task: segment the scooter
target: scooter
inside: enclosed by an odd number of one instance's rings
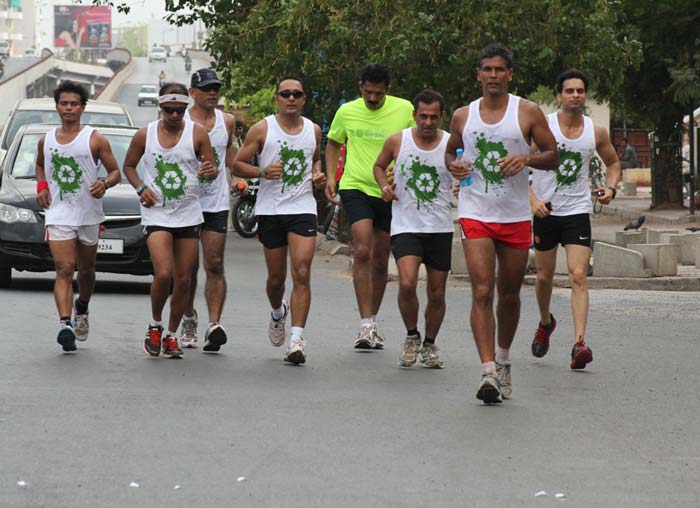
[[[255,214],[255,208],[256,198],[259,188],[259,178],[253,178],[248,181],[247,192],[239,198],[232,211],[232,223],[237,233],[244,238],[251,238],[256,236],[258,228],[257,218]]]

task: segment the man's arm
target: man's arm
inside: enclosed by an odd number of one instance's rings
[[[105,181],[97,180],[90,185],[90,192],[93,197],[98,198],[103,197],[107,189],[118,184],[121,179],[121,174],[116,160],[114,156],[109,142],[106,137],[96,130],[91,139],[91,148],[94,156],[96,154],[96,159],[100,161],[107,171],[107,177]]]
[[[37,183],[37,188],[44,187],[41,191],[37,193],[37,203],[43,208],[48,208],[51,203],[51,198],[46,179],[44,164],[45,164],[44,155],[44,148],[45,136],[42,136],[37,144],[37,155],[35,167],[35,172]],[[39,182],[44,182],[43,184]]]
[[[218,175],[218,168],[215,163],[214,154],[210,139],[208,133],[205,128],[200,125],[195,123],[193,127],[194,131],[194,146],[195,152],[202,164],[201,165],[198,171],[198,176],[206,179],[212,182]]]
[[[453,115],[450,126],[450,136],[446,145],[445,158],[445,164],[448,169],[457,180],[465,178],[471,171],[471,165],[460,164],[456,162],[456,150],[460,148],[464,149],[463,140],[463,130],[466,124],[468,115],[468,106],[457,109]]]
[[[621,165],[616,152],[611,142],[607,129],[601,126],[594,126],[595,134],[596,150],[606,166],[606,177],[608,188],[595,189],[595,193],[602,191],[604,195],[595,197],[603,204],[608,204],[613,198],[614,193],[612,189],[616,188],[619,182],[621,174]]]
[[[316,148],[313,155],[312,172],[312,181],[314,186],[318,188],[324,187],[326,184],[326,176],[323,171],[320,155],[321,141],[322,134],[320,126],[313,123],[316,142]]]
[[[132,139],[129,147],[125,156],[123,171],[124,175],[132,186],[137,189],[144,183],[139,176],[136,168],[142,157],[145,151],[146,138],[147,132],[147,127],[139,129]],[[140,200],[144,207],[150,207],[157,203],[157,194],[147,187],[140,192]]]
[[[224,120],[227,132],[227,142],[224,160],[224,165],[230,179],[229,187],[231,192],[235,189],[238,182],[243,180],[233,174],[233,165],[237,152],[236,146],[233,142],[235,127],[235,119],[234,115],[228,113],[224,113]]]
[[[234,175],[244,178],[255,178],[278,179],[281,177],[282,169],[280,162],[275,162],[264,168],[255,167],[251,163],[254,156],[261,152],[267,133],[267,124],[264,119],[253,126],[248,133],[241,149],[239,150],[233,165]]]
[[[341,106],[336,113],[331,124],[327,137],[328,141],[326,147],[326,169],[327,177],[325,193],[325,198],[334,203],[337,201],[336,196],[336,173],[340,156],[340,150],[342,145],[347,142],[347,133],[343,119],[343,115],[344,108]]]
[[[382,191],[382,199],[387,202],[398,200],[395,191],[396,182],[390,183],[387,176],[387,168],[390,163],[395,160],[401,143],[402,133],[400,132],[392,135],[385,141],[384,145],[375,162],[373,168],[374,177]]]
[[[510,155],[499,160],[503,176],[511,176],[517,174],[526,166],[542,170],[556,170],[559,163],[559,157],[554,136],[550,130],[545,116],[540,108],[535,103],[521,99],[520,104],[519,119],[522,118],[521,124],[529,125],[527,140],[530,144],[534,143],[538,148],[539,152],[519,155]]]

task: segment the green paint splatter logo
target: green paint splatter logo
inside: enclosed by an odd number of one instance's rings
[[[566,146],[562,144],[559,147],[560,164],[555,173],[556,175],[557,185],[556,190],[573,185],[577,180],[583,165],[583,160],[582,155],[578,152],[574,152],[566,150]]]
[[[305,158],[303,149],[294,150],[289,147],[286,142],[283,142],[280,149],[280,159],[282,166],[282,173],[281,177],[282,183],[282,194],[287,187],[297,187],[303,182],[305,174],[305,167],[304,169]]]
[[[204,175],[199,175],[198,180],[201,186],[211,187],[215,180],[211,180],[207,179]],[[220,166],[220,159],[217,150],[214,148],[212,148],[213,155],[215,167],[218,169]]]
[[[164,206],[168,200],[175,201],[180,200],[185,193],[185,186],[187,182],[187,178],[177,163],[169,163],[163,160],[162,156],[155,156],[156,160],[156,166],[157,176],[153,183],[160,189],[163,196]]]
[[[484,133],[478,133],[476,140],[476,150],[478,154],[473,163],[474,167],[479,170],[485,182],[485,192],[488,193],[489,189],[489,184],[496,186],[500,186],[504,184],[505,178],[500,172],[500,168],[497,161],[509,154],[501,141],[486,141]]]
[[[401,165],[399,169],[400,173],[407,177],[405,185],[409,189],[415,194],[417,209],[421,209],[421,204],[428,205],[434,203],[438,196],[440,184],[440,180],[436,167],[422,164],[417,156],[412,156],[410,160]]]
[[[83,172],[74,158],[69,156],[61,156],[57,150],[52,150],[51,161],[54,168],[51,178],[57,183],[60,191],[59,200],[69,199],[76,196],[79,192],[83,177]]]

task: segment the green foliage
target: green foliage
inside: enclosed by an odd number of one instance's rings
[[[227,91],[225,99],[227,106],[232,106],[238,108],[247,107],[246,114],[247,118],[253,123],[261,120],[268,115],[275,113],[275,102],[274,104],[275,91],[275,87],[265,87],[237,99],[233,98],[230,90]]]
[[[128,28],[124,31],[121,39],[118,43],[119,46],[129,50],[134,57],[143,57],[147,56],[148,37],[147,24],[140,24]]]

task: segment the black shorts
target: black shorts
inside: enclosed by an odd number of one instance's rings
[[[441,271],[449,271],[451,268],[451,258],[453,233],[403,233],[391,236],[390,244],[393,255],[396,260],[407,255],[417,256],[421,258],[426,267]]]
[[[392,204],[384,201],[380,198],[369,196],[361,191],[353,189],[347,190],[340,190],[339,194],[349,222],[351,225],[360,220],[366,219],[370,219],[374,222],[374,227],[390,233]]]
[[[539,251],[548,251],[555,247],[559,244],[564,245],[571,244],[591,247],[591,224],[589,214],[585,213],[566,216],[555,216],[551,215],[544,218],[533,217],[533,232],[535,249]]]
[[[257,217],[258,221],[258,238],[265,248],[272,249],[279,248],[288,245],[287,234],[292,233],[306,237],[316,237],[317,217],[313,214],[292,214],[290,215],[261,215]]]
[[[159,231],[165,231],[170,233],[174,239],[199,238],[201,225],[182,227],[171,227],[152,225],[144,226],[143,230],[146,237],[153,233]]]
[[[224,211],[212,212],[203,212],[204,221],[202,225],[203,230],[226,234],[228,226],[228,220],[229,210],[222,210]]]

